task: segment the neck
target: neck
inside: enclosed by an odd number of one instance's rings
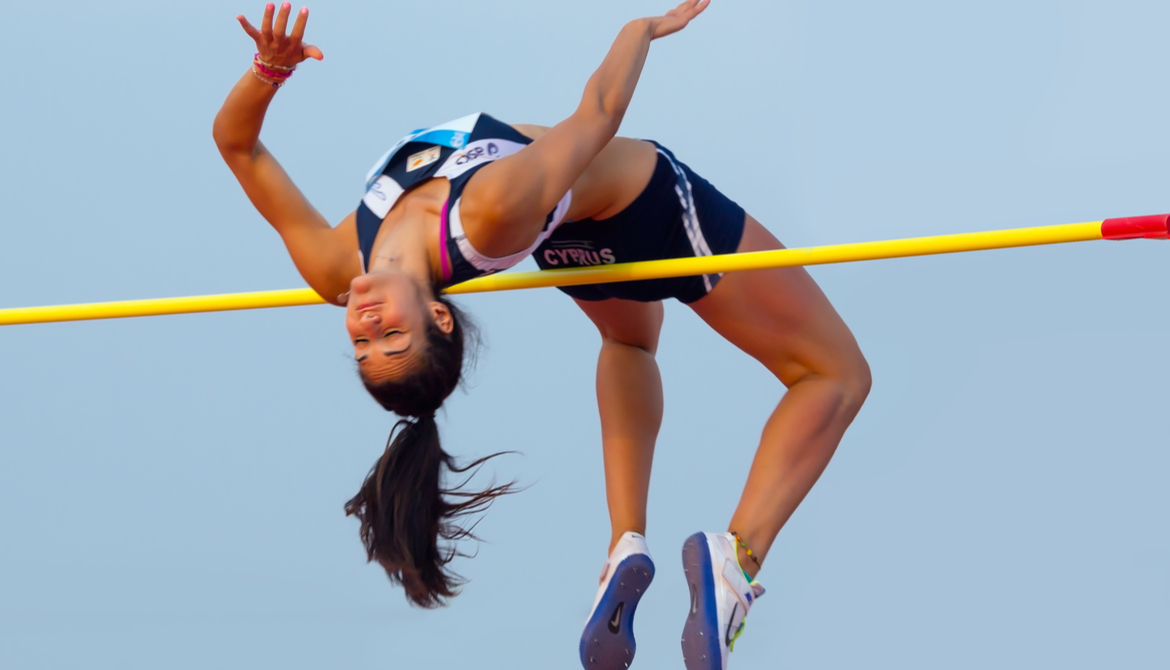
[[[429,286],[440,282],[442,278],[440,251],[440,225],[441,213],[449,187],[446,179],[436,179],[405,195],[383,222],[383,228],[372,251],[374,257],[369,260],[369,271],[392,270],[408,273]]]

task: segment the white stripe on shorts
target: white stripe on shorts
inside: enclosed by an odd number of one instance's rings
[[[683,170],[670,156],[658,148],[658,153],[662,154],[668,161],[674,170],[680,182],[674,187],[683,211],[682,216],[685,230],[692,247],[695,256],[709,256],[713,254],[703,234],[694,203],[692,187]],[[718,275],[702,275],[703,280],[706,291],[710,292],[713,288],[711,276],[722,277]]]

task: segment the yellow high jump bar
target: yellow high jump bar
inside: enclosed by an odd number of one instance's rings
[[[1170,239],[1170,215],[1154,215],[1072,224],[836,245],[617,264],[531,272],[513,272],[482,277],[447,288],[446,293],[457,294],[654,279],[783,267],[817,265],[1097,240]],[[6,309],[0,310],[0,326],[26,324],[324,304],[324,300],[310,288],[244,293]]]

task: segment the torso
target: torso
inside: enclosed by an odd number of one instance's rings
[[[637,198],[651,178],[656,161],[656,149],[652,143],[628,138],[617,137],[610,141],[573,185],[571,203],[564,220],[606,219],[620,212]],[[434,267],[438,267],[440,217],[450,192],[450,183],[446,178],[435,177],[404,192],[385,216],[374,240],[373,249],[378,249],[402,221],[422,219],[421,224],[426,231],[435,231],[429,253]],[[464,231],[469,242],[485,255],[497,257],[507,256],[524,250],[535,240],[513,237],[505,240],[493,239],[488,226],[480,225],[473,219],[464,222]],[[549,130],[543,126],[518,124],[510,127],[534,141]],[[466,188],[471,188],[475,180],[473,175]]]

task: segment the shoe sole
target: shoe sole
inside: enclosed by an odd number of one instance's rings
[[[711,555],[705,535],[697,532],[684,542],[682,553],[684,574],[690,590],[691,606],[684,625],[681,643],[686,670],[723,670],[715,597],[715,586]]]
[[[606,591],[585,628],[580,643],[579,649],[582,666],[587,670],[625,670],[632,663],[636,650],[636,644],[633,632],[633,620],[638,603],[652,581],[655,573],[654,565],[649,556],[641,553],[625,558],[617,567]],[[615,619],[618,623],[615,629],[611,624]]]

